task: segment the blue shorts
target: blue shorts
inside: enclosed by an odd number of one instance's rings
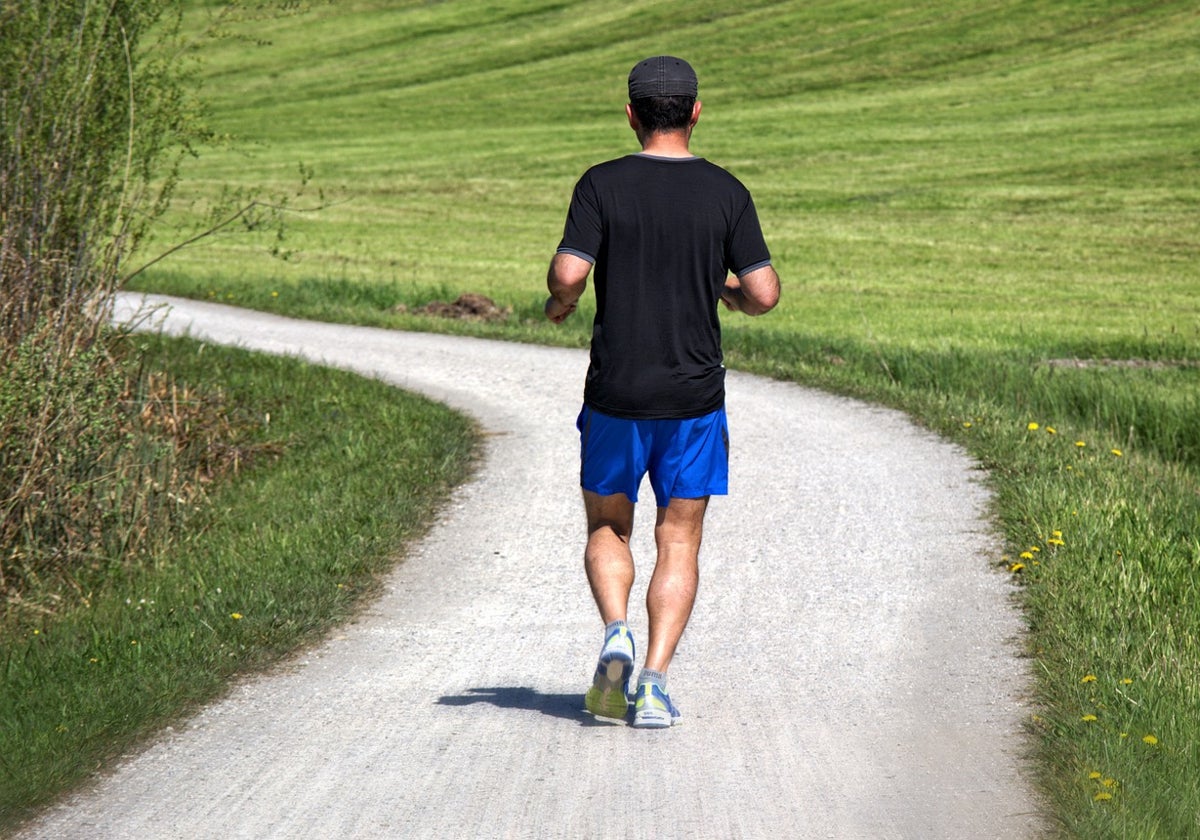
[[[577,421],[581,443],[581,488],[605,496],[623,492],[633,503],[638,500],[638,488],[648,472],[658,507],[667,507],[671,498],[695,499],[728,493],[728,427],[724,407],[701,417],[685,419],[634,420],[610,417],[584,405]]]

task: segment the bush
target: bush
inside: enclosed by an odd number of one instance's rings
[[[149,526],[140,520],[154,495],[173,492],[169,483],[151,468],[171,444],[152,442],[130,420],[139,413],[121,401],[130,379],[112,350],[107,305],[120,281],[123,263],[169,199],[176,177],[168,156],[186,153],[199,133],[179,41],[179,4],[157,0],[41,0],[35,3],[0,3],[0,246],[0,589],[11,595],[48,576],[68,575],[71,565],[129,551]]]

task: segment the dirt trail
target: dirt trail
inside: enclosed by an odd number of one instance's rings
[[[686,838],[1032,838],[1039,825],[1022,767],[1025,671],[1017,655],[1020,624],[1006,579],[991,566],[999,550],[983,517],[987,495],[968,456],[893,412],[758,377],[730,374],[728,406],[732,433],[731,496],[713,500],[703,551],[701,593],[670,678],[684,725],[652,733],[593,720],[581,705],[602,633],[581,571],[582,525],[573,424],[587,360],[583,352],[294,321],[210,304],[173,300],[164,328],[350,368],[432,396],[475,416],[488,432],[485,464],[477,479],[457,492],[432,532],[392,574],[383,596],[357,621],[276,673],[248,681],[26,828],[21,838]],[[649,557],[653,510],[644,509],[633,542],[638,558]],[[644,570],[635,588],[631,625],[639,639],[645,635]]]

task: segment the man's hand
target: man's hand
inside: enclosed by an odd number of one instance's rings
[[[740,306],[741,294],[740,283],[737,277],[731,275],[727,279],[721,294],[721,300],[730,311],[740,311]]]
[[[576,310],[577,306],[574,302],[568,305],[561,304],[555,297],[551,296],[545,302],[544,310],[546,317],[554,323],[560,324]]]

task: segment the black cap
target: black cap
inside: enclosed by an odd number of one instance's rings
[[[629,74],[628,85],[630,100],[634,99],[657,96],[685,96],[696,98],[698,91],[697,77],[693,69],[685,60],[670,56],[656,56],[644,60],[635,65]]]

